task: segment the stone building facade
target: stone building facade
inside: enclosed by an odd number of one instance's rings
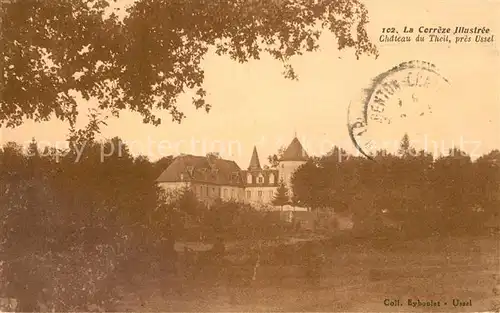
[[[298,167],[307,162],[308,156],[299,140],[295,137],[284,152],[279,162],[278,167],[273,169],[261,166],[256,146],[254,148],[248,169],[243,170],[233,161],[210,156],[181,155],[175,158],[168,168],[160,175],[156,181],[165,191],[181,188],[190,188],[200,200],[209,203],[218,198],[226,201],[231,200],[253,204],[269,205],[273,199],[281,178],[291,192],[291,177]]]

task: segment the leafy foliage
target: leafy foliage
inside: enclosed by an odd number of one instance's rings
[[[288,194],[288,189],[285,184],[283,180],[284,179],[281,179],[278,186],[277,190],[272,201],[272,205],[282,206],[290,203],[290,198]]]
[[[157,125],[162,122],[152,111],[156,109],[168,111],[174,121],[180,122],[184,117],[182,109],[177,107],[176,98],[187,90],[194,90],[193,105],[209,111],[211,105],[205,102],[204,77],[201,61],[211,48],[219,55],[226,55],[241,63],[260,58],[263,51],[285,64],[285,76],[293,79],[297,77],[289,63],[289,59],[306,51],[316,51],[321,32],[325,29],[337,36],[339,49],[352,48],[357,56],[378,53],[368,38],[365,27],[368,21],[367,10],[358,0],[330,1],[287,0],[281,1],[215,1],[201,0],[166,1],[136,0],[122,21],[114,12],[109,16],[109,0],[56,0],[50,1],[14,0],[3,4],[3,17],[0,58],[4,79],[1,93],[0,125],[18,126],[25,120],[43,121],[55,117],[74,125],[78,113],[77,94],[87,100],[93,98],[99,102],[99,111],[110,112],[117,117],[123,109],[139,113],[145,122]]]
[[[326,195],[325,191],[327,176],[322,174],[322,170],[314,160],[311,160],[298,168],[296,172],[292,176],[292,181],[293,193],[297,202],[315,209],[328,201],[323,197]]]
[[[0,152],[0,193],[0,214],[4,222],[0,230],[2,237],[1,250],[5,275],[1,292],[20,300],[20,311],[31,311],[40,309],[40,303],[49,311],[53,309],[64,311],[77,310],[112,309],[117,297],[114,290],[117,270],[125,265],[141,249],[148,246],[161,248],[163,244],[161,239],[172,234],[167,232],[171,220],[168,213],[172,211],[161,199],[161,192],[153,183],[158,173],[152,164],[144,158],[133,158],[118,137],[103,143],[86,143],[80,155],[73,151],[40,150],[34,140],[25,153],[19,145],[8,143]],[[103,158],[101,152],[112,147],[122,147]]]
[[[434,159],[432,155],[412,148],[408,136],[404,136],[398,154],[394,155],[380,150],[373,161],[362,158],[350,156],[336,149],[324,157],[311,161],[299,168],[292,179],[293,194],[300,203],[313,209],[333,208],[337,211],[350,210],[354,215],[355,225],[374,230],[394,222],[400,224],[408,236],[439,234],[469,234],[482,232],[484,223],[492,217],[500,204],[500,183],[499,152],[495,150],[473,162],[467,154],[457,149],[451,149],[447,155]]]
[[[283,146],[278,149],[278,153],[277,154],[269,155],[268,157],[268,161],[272,168],[277,168],[281,159],[286,148],[287,147]]]
[[[278,234],[282,231],[280,227],[276,227],[283,223],[275,212],[259,212],[250,205],[231,201],[222,201],[218,200],[210,207],[203,224],[208,226],[209,237],[213,238],[217,236],[221,236],[227,238],[250,239],[259,239],[268,237],[272,237]]]
[[[411,148],[409,136],[406,134],[405,134],[402,139],[400,143],[400,147],[398,151],[399,155],[406,157],[413,155],[416,153],[415,149]]]

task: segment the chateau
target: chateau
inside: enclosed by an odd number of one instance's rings
[[[164,190],[172,190],[185,187],[190,188],[200,200],[209,203],[218,198],[225,200],[232,200],[255,204],[270,204],[274,197],[280,180],[284,181],[289,191],[291,191],[291,177],[298,167],[307,162],[308,156],[299,140],[295,137],[284,152],[276,169],[262,168],[260,162],[256,147],[254,147],[248,170],[242,170],[234,161],[222,159],[212,156],[181,155],[175,158],[166,170],[160,175],[156,181]]]

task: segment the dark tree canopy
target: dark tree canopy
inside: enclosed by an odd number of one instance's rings
[[[283,154],[287,147],[283,146],[278,149],[278,153],[277,154],[269,155],[268,157],[268,161],[272,168],[277,168],[279,165],[280,161],[283,156]]]
[[[324,195],[328,192],[325,192],[326,181],[328,178],[322,168],[313,160],[309,160],[308,162],[300,166],[292,176],[292,186],[294,198],[295,201],[313,209],[324,206],[325,201]]]
[[[314,209],[325,209],[337,211],[350,211],[353,215],[355,224],[361,227],[380,227],[382,216],[399,223],[404,230],[405,236],[420,236],[435,234],[479,233],[484,230],[483,223],[496,213],[500,202],[499,181],[500,151],[494,150],[474,160],[464,151],[456,147],[450,149],[447,154],[437,156],[422,150],[418,151],[412,146],[409,136],[405,135],[401,141],[400,148],[397,152],[392,154],[386,151],[377,151],[373,160],[348,155],[339,148],[334,148],[331,153],[315,160],[310,161],[297,169],[292,178],[294,200],[302,205]],[[414,223],[418,220],[423,223]]]
[[[286,205],[290,203],[290,198],[288,194],[288,189],[285,184],[283,180],[284,179],[281,179],[273,199],[272,198],[272,203],[273,205],[282,206]]]
[[[405,133],[401,140],[399,149],[398,150],[399,155],[406,157],[413,156],[416,154],[416,150],[415,149],[411,147],[410,140],[408,134]]]
[[[123,109],[139,113],[145,122],[157,125],[162,121],[152,113],[156,109],[169,111],[173,121],[179,122],[184,118],[183,109],[176,105],[177,96],[189,90],[194,90],[193,104],[208,111],[211,107],[204,99],[206,92],[203,88],[204,72],[200,64],[209,49],[214,48],[218,55],[227,55],[241,63],[260,58],[263,51],[285,64],[285,77],[293,79],[297,77],[288,63],[290,57],[318,49],[318,38],[325,28],[337,37],[339,49],[352,48],[358,58],[361,54],[377,55],[376,47],[369,41],[365,28],[368,21],[367,10],[358,0],[312,1],[307,0],[253,1],[244,0],[228,1],[198,0],[138,0],[128,10],[123,21],[115,14],[107,15],[110,0],[13,0],[3,4],[0,59],[3,79],[0,94],[0,126],[16,127],[26,120],[45,121],[55,117],[73,126],[78,115],[77,94],[86,99],[97,99],[101,111],[118,116]]]

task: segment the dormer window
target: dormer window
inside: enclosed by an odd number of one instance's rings
[[[257,181],[259,184],[263,184],[264,182],[264,175],[263,177],[262,173],[259,173],[257,180]]]
[[[189,174],[189,175],[193,176],[194,172],[194,168],[193,166],[189,166],[188,165],[187,170]]]
[[[238,183],[239,182],[239,178],[238,173],[233,172],[231,177],[231,181]]]
[[[247,176],[247,182],[248,184],[252,184],[252,176],[253,175],[249,174]]]

